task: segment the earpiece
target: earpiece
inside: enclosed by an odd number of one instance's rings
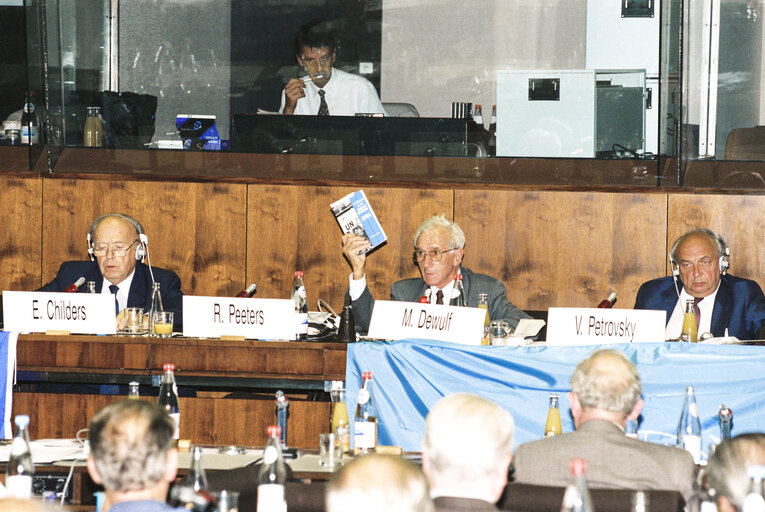
[[[135,252],[135,259],[139,261],[146,257],[148,246],[148,238],[139,222],[129,215],[118,213],[107,213],[95,219],[92,223],[88,232],[87,236],[88,252],[90,260],[93,261],[94,257],[93,251],[94,251],[92,239],[94,232],[100,222],[109,217],[116,217],[121,218],[133,225],[137,232],[139,237],[139,244]]]

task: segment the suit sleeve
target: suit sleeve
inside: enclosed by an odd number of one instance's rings
[[[646,304],[646,296],[645,298],[646,290],[646,282],[640,286],[640,287],[637,293],[635,303],[633,309],[647,309]]]
[[[70,272],[67,272],[67,263],[63,263],[59,268],[54,279],[35,291],[48,292],[63,292],[64,290],[72,281],[69,276]]]
[[[746,330],[748,331],[750,339],[760,339],[761,336],[760,331],[765,328],[765,296],[758,284],[754,283],[751,290],[752,294],[750,301],[745,314]]]
[[[181,289],[181,282],[179,276],[174,272],[165,270],[160,287],[162,299],[162,305],[165,311],[172,311],[174,315],[173,327],[175,332],[181,332],[183,328],[182,308],[183,296]]]
[[[374,304],[374,300],[367,286],[360,297],[351,302],[356,329],[359,334],[364,335],[368,332],[372,311]],[[349,293],[346,293],[346,301],[350,301]]]
[[[494,283],[490,289],[488,294],[489,308],[489,313],[491,320],[504,320],[510,325],[511,329],[515,329],[520,319],[527,318],[531,318],[529,315],[508,301],[504,285],[499,280],[494,280]]]

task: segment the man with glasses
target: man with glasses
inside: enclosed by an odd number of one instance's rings
[[[110,213],[93,220],[88,235],[88,251],[92,261],[68,261],[61,265],[54,280],[42,287],[37,291],[60,292],[83,276],[88,281],[95,281],[95,293],[115,294],[115,307],[119,312],[117,316],[117,330],[123,330],[125,321],[124,312],[125,307],[141,307],[147,312],[151,305],[153,281],[160,283],[160,291],[164,310],[174,312],[174,331],[182,331],[182,296],[180,278],[172,271],[154,267],[138,262],[147,256],[148,241],[140,224],[133,218],[127,215],[118,213]],[[87,292],[87,286],[81,286],[77,292]]]
[[[487,294],[488,309],[491,320],[504,320],[514,329],[520,319],[531,317],[507,300],[504,285],[496,279],[486,275],[475,273],[461,265],[464,257],[465,236],[461,228],[441,215],[432,217],[424,221],[415,231],[413,261],[420,269],[421,277],[396,281],[391,287],[391,300],[417,302],[424,296],[433,304],[456,304],[456,297],[452,294],[454,275],[461,273],[467,306],[477,307],[480,294]],[[365,237],[349,233],[342,237],[343,251],[352,268],[348,294],[352,304],[357,330],[363,333],[368,331],[374,300],[367,286],[365,275],[366,255],[361,252],[371,244]]]
[[[342,71],[333,67],[336,59],[336,42],[333,33],[317,24],[310,24],[300,28],[295,41],[295,52],[298,63],[306,73],[305,77],[291,79],[286,85],[282,95],[280,112],[287,115],[330,115],[353,116],[359,113],[370,114],[384,114],[384,110],[375,87],[366,79],[360,76]]]

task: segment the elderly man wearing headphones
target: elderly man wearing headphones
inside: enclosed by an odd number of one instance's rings
[[[689,231],[675,241],[669,255],[673,275],[644,283],[637,293],[635,309],[663,310],[667,312],[666,339],[679,339],[683,321],[685,301],[693,301],[697,320],[699,336],[709,332],[715,337],[723,337],[726,333],[741,340],[758,339],[765,324],[765,297],[759,285],[754,281],[728,275],[730,251],[724,240],[717,233],[705,228],[697,228]]]
[[[124,308],[129,307],[140,307],[147,311],[151,307],[152,282],[160,283],[160,291],[164,310],[174,312],[174,331],[182,331],[182,296],[180,279],[176,273],[164,269],[151,267],[148,250],[148,238],[139,222],[132,217],[121,213],[108,213],[97,218],[92,223],[87,236],[89,261],[68,261],[61,265],[54,280],[42,287],[37,291],[62,292],[69,285],[82,277],[87,281],[95,281],[95,293],[115,294],[116,306],[119,312],[117,316],[117,330],[124,329]],[[81,286],[77,292],[87,292],[86,286]],[[150,264],[138,263],[145,258]]]

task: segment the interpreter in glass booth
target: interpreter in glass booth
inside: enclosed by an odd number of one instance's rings
[[[149,311],[152,301],[153,283],[159,283],[163,309],[173,312],[173,331],[182,331],[182,301],[181,280],[175,272],[150,265],[148,238],[139,222],[131,216],[120,213],[108,213],[94,219],[87,234],[87,244],[90,261],[67,261],[62,264],[53,280],[42,287],[37,291],[54,292],[74,291],[85,293],[89,291],[86,282],[94,282],[92,293],[114,294],[117,314],[117,331],[125,327],[125,308],[136,307]]]
[[[333,67],[336,60],[337,44],[334,33],[318,22],[302,26],[295,37],[295,55],[298,63],[307,75],[302,77],[289,79],[282,93],[281,106],[279,112],[287,115],[352,116],[359,114],[377,114],[384,115],[385,111],[373,84],[365,78]]]

